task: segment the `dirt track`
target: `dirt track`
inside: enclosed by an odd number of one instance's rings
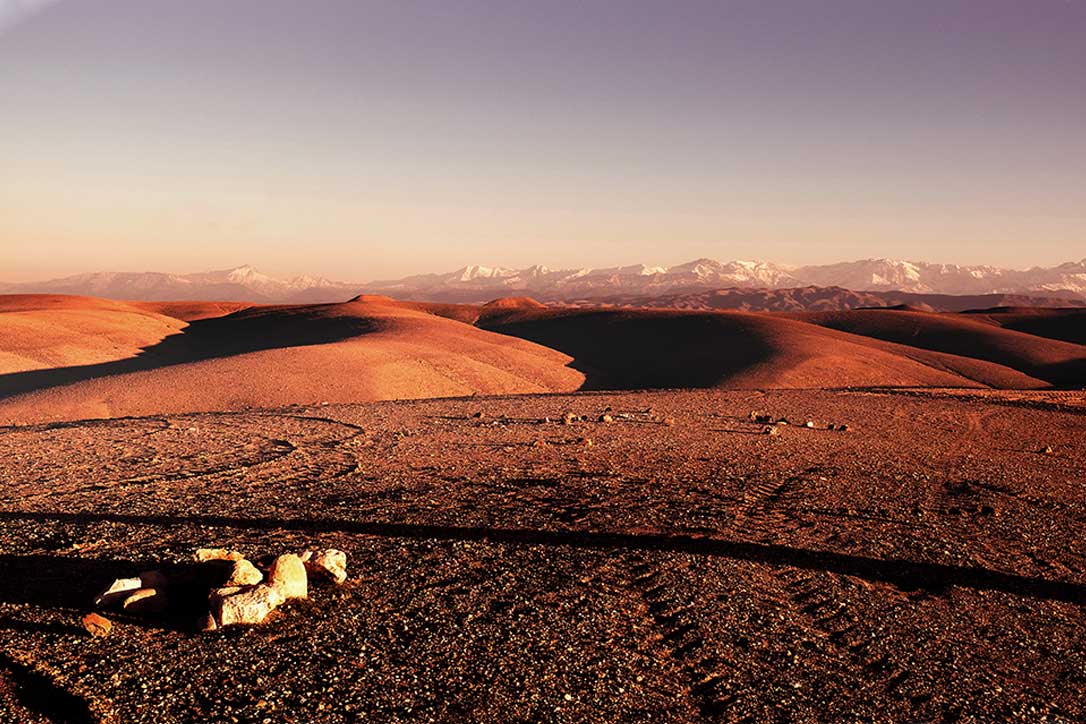
[[[526,721],[1086,721],[1086,408],[1081,393],[704,392],[560,395],[405,402],[81,422],[0,430],[0,721],[356,721]],[[320,543],[346,549],[353,578],[341,588],[320,588],[261,628],[200,635],[174,620],[161,626],[120,619],[108,639],[89,639],[77,626],[95,592],[113,578],[183,559],[196,545],[231,545],[257,556]],[[789,425],[770,437],[746,418],[751,409],[816,424],[848,423],[847,433]],[[566,411],[587,415],[592,422],[561,425]],[[609,407],[615,423],[594,421]]]

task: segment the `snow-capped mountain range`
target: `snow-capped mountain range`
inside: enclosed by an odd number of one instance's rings
[[[721,262],[705,258],[669,267],[639,265],[603,268],[553,269],[539,265],[518,269],[472,265],[448,273],[416,275],[397,280],[350,284],[307,275],[280,280],[246,266],[220,271],[180,275],[154,272],[136,273],[91,273],[42,282],[0,285],[0,293],[63,293],[132,300],[211,300],[296,303],[342,301],[362,292],[422,301],[478,302],[509,295],[528,295],[543,301],[573,301],[624,294],[646,296],[722,288],[781,289],[810,286],[842,288],[855,291],[893,291],[953,295],[1008,294],[1086,299],[1086,259],[1052,267],[1015,270],[986,266],[966,266],[883,259],[871,259],[825,265],[791,267],[760,261]]]
[[[366,291],[400,298],[439,301],[482,301],[511,294],[532,296],[542,301],[568,301],[620,294],[651,295],[720,288],[749,288],[780,289],[810,286],[837,287],[858,291],[895,291],[959,295],[994,294],[1037,294],[1042,296],[1086,298],[1086,260],[1045,268],[1022,271],[985,266],[964,266],[880,259],[873,259],[827,265],[792,267],[757,261],[720,261],[700,259],[670,267],[637,265],[621,267],[554,270],[540,266],[517,269],[470,266],[445,274],[429,274],[367,284]]]
[[[335,282],[319,277],[299,276],[288,279],[278,279],[262,273],[251,266],[246,265],[226,270],[187,274],[175,274],[156,272],[104,272],[88,273],[41,282],[0,285],[0,293],[47,293],[91,296],[122,300],[162,300],[292,302],[340,301],[355,293],[360,285]]]

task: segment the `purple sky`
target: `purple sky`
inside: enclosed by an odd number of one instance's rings
[[[62,0],[19,15],[16,0],[0,2],[0,280],[29,279],[98,269],[190,271],[252,263],[272,273],[309,272],[359,281],[470,264],[575,266],[642,262],[667,265],[702,256],[810,263],[874,256],[1016,266],[1045,265],[1086,256],[1086,3],[1079,0],[953,0],[640,1],[403,0]]]

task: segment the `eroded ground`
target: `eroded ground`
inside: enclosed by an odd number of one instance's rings
[[[1082,393],[789,392],[660,392],[440,400],[95,421],[0,429],[0,722],[651,721],[1086,721],[1086,410]],[[324,544],[348,551],[351,580],[340,588],[319,588],[262,627],[198,635],[177,621],[164,626],[119,618],[109,638],[91,639],[78,625],[96,591],[115,578],[188,557],[194,546],[232,546],[255,555]],[[751,410],[817,423],[848,423],[848,432],[790,426],[770,437],[746,418]],[[566,426],[557,421],[568,411],[593,420]],[[594,421],[609,408],[615,423]]]

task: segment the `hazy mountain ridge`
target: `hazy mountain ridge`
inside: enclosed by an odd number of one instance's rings
[[[445,274],[425,274],[392,281],[378,281],[365,285],[367,291],[402,298],[470,302],[511,294],[527,294],[545,301],[566,301],[614,295],[636,294],[646,296],[725,288],[788,289],[807,287],[836,287],[856,291],[896,291],[920,294],[965,295],[1006,295],[1086,298],[1086,259],[1053,267],[1013,270],[984,265],[969,266],[877,259],[793,268],[768,262],[750,261],[721,262],[705,258],[670,267],[638,265],[620,267],[553,270],[539,265],[520,270],[471,266]]]
[[[233,269],[187,274],[176,274],[157,272],[105,272],[87,273],[48,281],[0,285],[1,293],[43,293],[81,295],[123,300],[160,301],[165,300],[275,302],[339,301],[359,288],[357,284],[335,282],[322,278],[303,275],[284,280],[265,275],[248,264]]]
[[[359,293],[382,294],[402,299],[448,302],[480,302],[503,296],[526,295],[552,303],[614,297],[648,298],[725,289],[794,290],[812,287],[839,288],[853,292],[899,292],[924,295],[1008,295],[1006,304],[1029,304],[1027,297],[1086,300],[1086,259],[1053,267],[1013,270],[984,265],[969,266],[883,259],[869,259],[835,264],[791,267],[761,261],[720,261],[704,258],[669,267],[640,265],[601,268],[553,269],[539,265],[518,269],[469,265],[451,272],[415,275],[396,280],[350,283],[303,275],[283,280],[262,273],[247,265],[232,269],[191,274],[99,272],[41,282],[0,285],[0,293],[60,293],[128,300],[203,300],[299,303],[343,301]]]

